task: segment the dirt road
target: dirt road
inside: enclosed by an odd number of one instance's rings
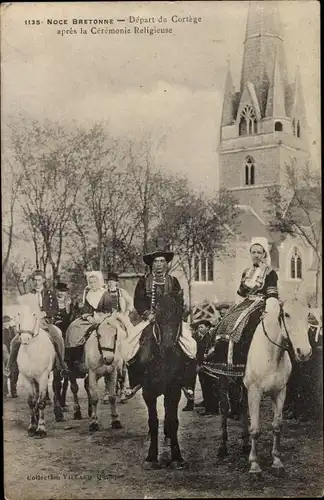
[[[240,428],[237,422],[229,420],[230,455],[223,460],[217,458],[220,416],[200,416],[194,412],[180,412],[180,441],[185,459],[191,464],[188,470],[178,471],[163,469],[155,471],[144,471],[142,466],[147,450],[147,418],[146,409],[140,393],[126,404],[117,406],[124,428],[120,430],[111,430],[109,407],[101,404],[99,410],[100,431],[89,435],[85,391],[80,389],[83,420],[74,422],[72,412],[72,401],[70,389],[68,395],[69,413],[65,414],[65,422],[55,423],[51,405],[46,410],[48,436],[44,439],[27,437],[29,414],[23,387],[18,384],[19,398],[14,400],[7,398],[4,403],[5,496],[8,500],[65,499],[195,498],[290,497],[321,496],[323,489],[323,464],[322,437],[320,431],[307,424],[299,424],[295,421],[285,422],[282,443],[282,458],[286,468],[284,477],[274,477],[271,473],[271,431],[268,405],[264,406],[262,411],[263,423],[259,446],[260,462],[263,472],[261,479],[250,478],[248,460],[240,454]],[[162,399],[160,405],[160,425],[162,429]],[[185,405],[182,399],[180,409]]]

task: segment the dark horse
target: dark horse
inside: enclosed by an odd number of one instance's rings
[[[157,305],[156,310],[155,322],[146,327],[147,351],[149,360],[146,364],[142,391],[143,397],[148,409],[150,443],[148,453],[144,465],[144,469],[154,469],[162,466],[158,462],[158,431],[159,423],[157,413],[157,399],[160,395],[164,395],[164,405],[165,413],[164,426],[165,444],[171,447],[171,459],[167,465],[177,469],[185,468],[186,464],[181,454],[177,436],[179,423],[178,416],[178,407],[181,396],[181,388],[183,384],[186,357],[179,345],[178,341],[182,326],[183,304],[183,291],[162,296]]]

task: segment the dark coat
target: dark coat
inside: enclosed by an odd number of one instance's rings
[[[152,293],[152,275],[150,274],[140,278],[137,284],[134,295],[134,307],[136,311],[141,317],[145,317],[149,313],[151,309]],[[181,289],[180,283],[176,277],[167,274],[166,279],[166,285],[156,285],[156,303],[159,299],[164,293],[173,292],[179,292]]]
[[[47,318],[52,319],[58,314],[58,304],[56,295],[54,291],[50,289],[46,288],[44,288],[41,293],[42,297],[42,305],[41,310],[45,312]],[[38,293],[34,289],[30,292],[34,294]]]
[[[82,313],[85,314],[93,314],[94,312],[103,313],[111,313],[113,309],[113,302],[111,297],[108,291],[105,291],[99,301],[97,308],[94,308],[85,298],[85,302]]]

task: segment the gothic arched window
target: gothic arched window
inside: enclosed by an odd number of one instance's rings
[[[300,123],[298,119],[297,126],[297,137],[300,138]]]
[[[255,183],[255,163],[253,158],[254,157],[248,156],[245,161],[245,185],[254,185]]]
[[[280,121],[276,121],[278,122],[275,122],[275,131],[283,131],[283,126],[281,122]]]
[[[301,255],[297,247],[295,247],[291,256],[290,263],[290,278],[293,279],[302,279],[302,262]]]
[[[194,273],[193,277],[194,281],[203,282],[214,282],[214,256],[211,254],[207,255],[195,256],[193,260],[193,265]]]
[[[257,121],[255,113],[251,105],[246,105],[243,109],[240,116],[239,129],[239,134],[240,136],[247,135],[252,135],[257,133]]]

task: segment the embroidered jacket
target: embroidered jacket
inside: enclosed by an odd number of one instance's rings
[[[133,302],[132,298],[127,291],[122,288],[118,288],[117,287],[116,292],[109,292],[110,295],[112,300],[112,306],[116,311],[124,313],[128,313],[133,310]]]
[[[134,307],[137,312],[140,316],[145,318],[154,307],[155,304],[163,294],[173,292],[177,292],[181,290],[180,284],[177,278],[168,274],[165,277],[165,284],[158,284],[158,283],[153,286],[154,281],[152,273],[140,278],[138,282],[135,290],[134,299]]]
[[[264,266],[253,266],[245,270],[242,275],[240,286],[237,292],[241,297],[246,297],[249,295],[262,295],[265,299],[271,297],[278,298],[278,290],[277,285],[278,281],[278,277],[277,273],[268,266]]]

